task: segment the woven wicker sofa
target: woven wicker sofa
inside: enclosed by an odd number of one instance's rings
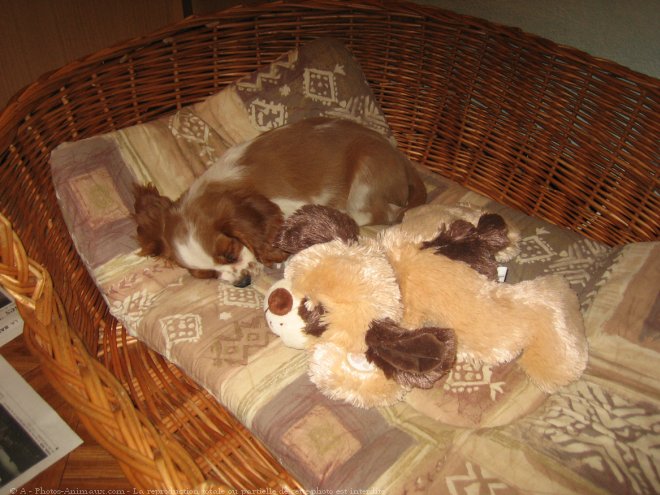
[[[51,151],[65,141],[75,141],[159,118],[203,99],[286,52],[318,37],[340,39],[356,57],[401,149],[428,170],[509,207],[609,246],[657,240],[660,216],[658,178],[660,81],[513,29],[435,9],[405,3],[324,1],[275,3],[235,8],[207,17],[193,17],[145,37],[103,50],[42,77],[14,98],[0,116],[1,212],[7,218],[0,241],[0,282],[16,295],[26,323],[25,337],[56,389],[75,407],[86,427],[117,459],[135,487],[267,489],[293,492],[314,487],[304,486],[227,409],[177,367],[136,339],[113,317],[75,249],[57,203],[49,162]],[[655,460],[655,478],[638,485],[622,485],[644,494],[658,488],[657,443],[649,457]],[[577,480],[563,481],[563,492],[581,486]],[[650,406],[646,413],[654,418],[657,435],[657,410]]]

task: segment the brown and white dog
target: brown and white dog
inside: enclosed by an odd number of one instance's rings
[[[201,278],[218,277],[239,287],[249,286],[253,274],[265,265],[284,261],[289,255],[272,244],[284,219],[304,204],[317,204],[330,206],[347,213],[360,225],[393,223],[399,220],[405,210],[425,202],[426,192],[423,183],[408,160],[383,136],[357,123],[341,119],[314,118],[287,125],[264,133],[251,140],[230,149],[192,184],[188,191],[175,201],[163,196],[151,185],[135,185],[135,218],[137,225],[137,235],[142,255],[161,256],[188,269],[192,275]]]

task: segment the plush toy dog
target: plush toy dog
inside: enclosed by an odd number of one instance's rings
[[[411,387],[429,388],[452,368],[456,357],[456,339],[452,330],[428,326],[408,330],[397,325],[403,314],[402,299],[393,269],[385,257],[377,254],[380,249],[375,241],[366,239],[348,244],[340,240],[314,245],[296,254],[285,270],[285,278],[273,286],[266,297],[265,313],[269,326],[289,346],[310,350],[309,377],[325,395],[363,408],[391,404],[401,399]]]
[[[501,284],[492,280],[493,266],[515,253],[517,236],[499,216],[461,209],[435,217],[448,221],[437,224],[434,233],[427,224],[428,214],[439,207],[421,207],[408,213],[401,224],[386,229],[376,239],[360,238],[350,221],[337,212],[321,211],[318,207],[301,209],[290,221],[304,231],[317,233],[306,238],[314,240],[300,243],[301,234],[290,235],[285,227],[278,241],[293,254],[286,267],[283,280],[269,292],[265,309],[270,328],[285,340],[310,351],[309,376],[324,394],[363,407],[390,404],[401,399],[411,387],[429,388],[453,366],[455,355],[492,365],[508,362],[520,356],[518,362],[533,382],[546,392],[552,392],[578,378],[586,366],[587,346],[577,298],[561,276],[547,276],[514,284]],[[333,228],[316,229],[321,224],[334,217]]]

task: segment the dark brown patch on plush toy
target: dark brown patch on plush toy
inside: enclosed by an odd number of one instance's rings
[[[359,225],[348,215],[333,208],[319,205],[305,205],[294,212],[289,218],[285,220],[274,243],[276,247],[288,253],[293,254],[313,245],[339,239],[347,243],[358,240],[359,232]]]
[[[509,246],[508,229],[505,220],[498,214],[484,214],[480,218],[476,227],[472,224],[464,220],[456,220],[448,226],[444,225],[437,236],[433,239],[422,244],[422,249],[435,249],[435,253],[444,255],[451,259],[464,262],[480,273],[492,280],[497,280],[497,262],[494,256],[501,250]]]
[[[299,315],[305,323],[305,327],[303,331],[308,334],[317,337],[321,336],[327,328],[327,324],[321,322],[321,318],[325,313],[325,309],[321,304],[317,304],[313,310],[309,310],[307,307],[307,297],[301,301],[298,310]]]
[[[370,326],[365,338],[368,348],[366,355],[368,361],[373,363],[382,370],[387,378],[392,378],[402,385],[427,389],[432,387],[435,382],[449,372],[455,363],[457,342],[453,330],[434,327],[427,327],[414,330],[403,329],[390,319],[384,319],[373,322]]]

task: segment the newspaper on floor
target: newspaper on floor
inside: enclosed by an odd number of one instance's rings
[[[0,346],[2,346],[22,333],[23,329],[23,321],[13,300],[5,291],[0,288]]]
[[[83,441],[34,390],[4,358],[0,356],[0,430],[0,495],[18,493],[16,489],[79,446]]]

